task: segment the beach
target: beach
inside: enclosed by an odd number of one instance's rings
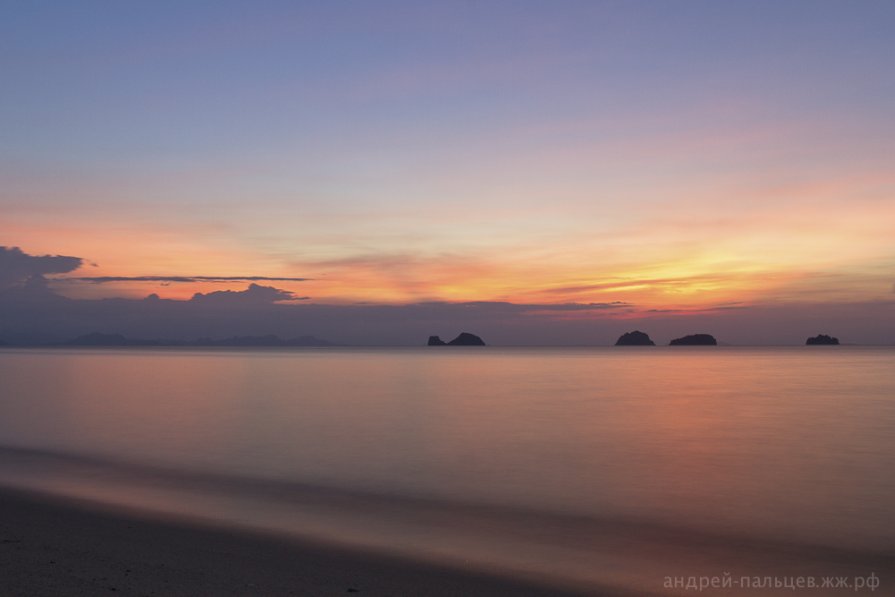
[[[110,593],[122,595],[343,595],[531,595],[574,595],[557,587],[541,586],[485,573],[460,570],[295,539],[177,521],[120,509],[104,509],[95,504],[3,488],[0,492],[0,589],[5,595],[96,595]]]

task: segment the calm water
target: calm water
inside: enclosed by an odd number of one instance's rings
[[[340,349],[272,351],[84,350],[0,350],[0,482],[115,504],[311,536],[432,559],[484,566],[580,586],[615,585],[662,594],[665,574],[796,574],[875,570],[894,591],[895,500],[895,349],[834,347],[756,348],[664,348],[649,349]]]

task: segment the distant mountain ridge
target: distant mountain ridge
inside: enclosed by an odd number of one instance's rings
[[[218,340],[213,340],[209,338],[201,338],[193,343],[198,346],[244,346],[248,347],[253,346],[314,346],[318,347],[334,345],[329,341],[308,335],[289,339],[282,339],[275,335],[265,335],[263,336],[236,336]]]
[[[290,339],[283,339],[276,335],[246,336],[235,336],[222,339],[201,338],[190,341],[163,339],[139,339],[129,338],[121,334],[108,334],[95,332],[88,334],[82,335],[61,344],[68,346],[100,346],[111,347],[134,346],[183,346],[212,347],[216,346],[227,347],[318,347],[333,346],[332,342],[312,336],[303,336]]]
[[[169,341],[157,340],[130,339],[120,334],[109,334],[95,332],[83,335],[71,339],[63,344],[73,346],[154,346],[163,345]]]

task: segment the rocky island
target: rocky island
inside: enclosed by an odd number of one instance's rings
[[[441,340],[439,336],[430,336],[428,340],[428,346],[486,346],[485,342],[478,336],[464,331],[451,341],[446,343]]]
[[[646,333],[639,331],[631,331],[633,332],[628,332],[619,337],[614,346],[655,346],[655,342]]]
[[[809,337],[806,341],[806,345],[839,345],[840,343],[838,337],[832,337],[828,335],[824,334],[820,334],[813,337]]]
[[[693,334],[674,339],[668,344],[671,346],[714,346],[718,344],[716,340],[711,334]]]

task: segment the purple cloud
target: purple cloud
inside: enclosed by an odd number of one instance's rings
[[[226,290],[207,293],[195,293],[190,302],[215,305],[220,304],[234,304],[251,305],[268,304],[285,301],[306,300],[310,297],[298,297],[292,292],[269,286],[264,286],[253,283],[245,290],[241,291]]]
[[[12,247],[0,246],[0,288],[20,285],[34,277],[52,274],[68,273],[78,269],[84,263],[80,257],[54,255],[44,255],[40,256],[30,255],[24,252],[18,247]]]

